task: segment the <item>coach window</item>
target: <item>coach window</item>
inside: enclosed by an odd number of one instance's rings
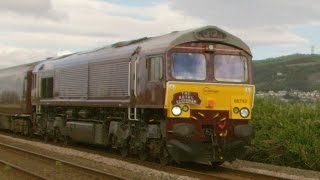
[[[41,81],[41,98],[53,98],[53,77],[49,77],[51,78],[42,78]]]
[[[150,57],[148,61],[148,77],[149,81],[158,81],[162,79],[163,75],[163,60],[162,56],[157,56],[153,57]]]

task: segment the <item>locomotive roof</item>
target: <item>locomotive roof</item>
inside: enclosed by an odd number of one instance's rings
[[[182,44],[190,42],[201,41],[212,42],[230,45],[241,49],[251,55],[251,52],[248,46],[239,38],[215,26],[207,26],[199,28],[191,29],[183,31],[175,31],[161,36],[153,37],[146,37],[134,40],[118,42],[114,44],[100,48],[89,51],[80,52],[46,60],[41,63],[37,65],[34,71],[43,70],[47,70],[51,69],[55,67],[65,67],[70,65],[79,64],[85,64],[89,62],[104,61],[110,59],[123,59],[128,58],[140,47],[142,51],[148,52],[148,54],[159,54],[165,52],[172,47]]]
[[[18,74],[24,74],[31,70],[32,70],[33,67],[38,63],[40,62],[38,61],[36,62],[34,62],[26,64],[19,65],[10,67],[4,68],[0,70],[0,77],[13,76],[17,75]]]

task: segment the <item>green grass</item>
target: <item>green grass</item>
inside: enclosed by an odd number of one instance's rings
[[[320,170],[320,103],[316,104],[296,102],[287,103],[273,98],[256,98],[255,102],[255,106],[253,111],[254,119],[251,123],[256,130],[256,134],[248,151],[247,158],[249,160],[273,164],[278,165],[294,167],[315,170]]]

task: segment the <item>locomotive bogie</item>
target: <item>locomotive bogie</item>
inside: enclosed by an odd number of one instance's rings
[[[22,115],[18,116],[13,116],[11,119],[11,131],[18,134],[29,135],[32,133],[31,128],[31,120],[29,115]]]

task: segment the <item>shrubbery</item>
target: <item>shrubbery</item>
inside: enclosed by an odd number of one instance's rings
[[[249,160],[286,166],[316,170],[320,170],[320,103],[316,104],[296,102],[292,103],[285,102],[272,98],[255,98],[255,106],[253,112],[254,119],[251,123],[256,130],[256,134],[248,151],[247,158]]]

